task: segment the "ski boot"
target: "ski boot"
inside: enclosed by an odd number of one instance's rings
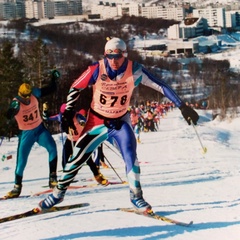
[[[22,184],[15,184],[13,189],[9,192],[8,192],[4,198],[7,198],[5,199],[10,198],[15,198],[19,197],[20,193],[21,195]]]
[[[94,177],[96,181],[100,184],[104,186],[107,186],[109,183],[107,179],[99,172],[99,174],[95,176]]]
[[[150,213],[152,212],[152,208],[150,204],[145,201],[142,195],[142,190],[141,190],[136,193],[134,193],[133,190],[130,190],[130,200],[134,208],[138,211],[142,213],[147,212],[145,213]]]
[[[57,185],[58,181],[57,180],[57,176],[55,172],[54,172],[50,174],[49,179],[49,188],[53,188]]]
[[[56,187],[55,187],[52,194],[48,195],[49,196],[40,202],[39,203],[39,207],[44,210],[45,209],[49,209],[55,205],[61,203],[63,201],[66,190],[66,189],[61,190]]]

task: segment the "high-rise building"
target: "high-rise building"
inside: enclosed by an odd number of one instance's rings
[[[0,2],[0,19],[6,20],[9,19],[17,19],[25,17],[25,1],[23,0],[4,0]]]
[[[202,17],[206,19],[210,27],[220,27],[225,28],[226,26],[226,22],[225,9],[223,8],[213,8],[209,6],[210,7],[199,9],[193,9],[193,16],[196,17]]]
[[[24,18],[32,19],[33,18],[37,19],[48,18],[53,18],[56,16],[65,16],[78,15],[82,15],[83,10],[82,9],[82,0],[3,0],[3,2],[0,2],[0,19],[5,20]]]
[[[177,21],[182,21],[185,17],[185,8],[181,7],[172,7],[174,6],[169,7],[154,5],[150,6],[146,6],[141,8],[141,16],[148,18],[161,18],[171,20],[173,19]]]

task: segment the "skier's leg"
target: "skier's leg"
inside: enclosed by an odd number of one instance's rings
[[[64,169],[63,168],[63,173],[61,177],[58,182],[58,185],[54,189],[53,193],[49,195],[46,199],[40,202],[39,204],[41,208],[50,208],[56,204],[60,203],[63,199],[67,188],[70,184],[82,166],[89,158],[93,152],[98,146],[102,142],[107,139],[108,135],[108,130],[104,125],[100,125],[93,128],[89,131],[82,135],[76,143],[74,147],[72,156],[68,161]]]
[[[48,152],[49,158],[48,156],[49,164],[49,187],[52,188],[57,185],[57,173],[56,175],[57,169],[57,164],[58,160],[57,153],[57,149],[56,144],[50,132],[42,125],[40,125],[38,131],[38,137],[37,141],[39,145],[45,148]]]
[[[14,188],[9,192],[6,195],[7,198],[14,198],[18,197],[21,193],[22,187],[22,182],[24,170],[26,166],[29,154],[33,145],[35,141],[34,135],[34,130],[29,130],[25,131],[21,131],[21,132],[18,137],[19,137],[18,145],[17,150],[17,158],[15,172],[15,181]]]
[[[122,126],[120,130],[116,131],[113,130],[113,131],[109,133],[109,136],[114,138],[121,152],[126,165],[126,172],[130,190],[130,199],[134,207],[140,211],[147,211],[151,210],[151,206],[144,200],[141,186],[140,181],[140,169],[136,153],[136,140],[134,132],[132,128],[129,124],[125,122]]]

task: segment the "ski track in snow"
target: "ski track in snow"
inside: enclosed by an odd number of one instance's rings
[[[168,217],[187,222],[193,219],[194,225],[188,228],[177,226],[160,221],[149,219],[135,214],[116,211],[120,207],[130,207],[128,185],[112,185],[105,187],[100,186],[67,191],[64,202],[59,205],[73,204],[86,201],[90,206],[82,208],[36,216],[0,224],[0,239],[22,239],[26,238],[30,240],[41,239],[92,239],[112,239],[139,240],[144,239],[199,240],[215,238],[219,240],[238,240],[240,235],[240,195],[239,186],[240,174],[239,145],[240,119],[235,119],[231,122],[210,121],[208,111],[198,110],[200,117],[199,123],[196,128],[204,146],[207,146],[207,153],[202,155],[202,150],[194,129],[184,121],[179,110],[175,109],[161,119],[158,132],[141,133],[142,144],[138,144],[138,156],[141,168],[141,181],[145,199],[150,203],[155,211]],[[41,186],[48,184],[48,163],[46,150],[36,144],[32,149],[24,175],[22,196],[45,190]],[[0,154],[12,154],[13,158],[0,163],[0,193],[3,197],[13,186],[14,173],[16,157],[17,138],[12,138],[10,142],[4,141],[0,149]],[[29,210],[34,207],[47,195],[35,197],[23,198],[0,201],[0,217],[4,217]],[[116,153],[105,146],[103,151],[122,179],[126,181],[123,162]],[[94,183],[94,181],[81,181],[81,179],[91,179],[93,176],[88,166],[83,166],[76,177],[79,181],[71,185],[82,185]],[[59,170],[61,170],[61,160],[62,141],[60,135],[53,135],[58,147],[59,159]],[[120,181],[112,169],[100,169],[111,181]],[[62,172],[58,172],[59,177]]]

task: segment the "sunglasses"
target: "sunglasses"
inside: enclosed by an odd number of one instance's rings
[[[28,94],[18,93],[20,97],[27,99],[30,98],[31,94],[31,93]]]
[[[109,59],[113,59],[117,60],[122,58],[124,56],[121,54],[106,54],[105,56]]]

